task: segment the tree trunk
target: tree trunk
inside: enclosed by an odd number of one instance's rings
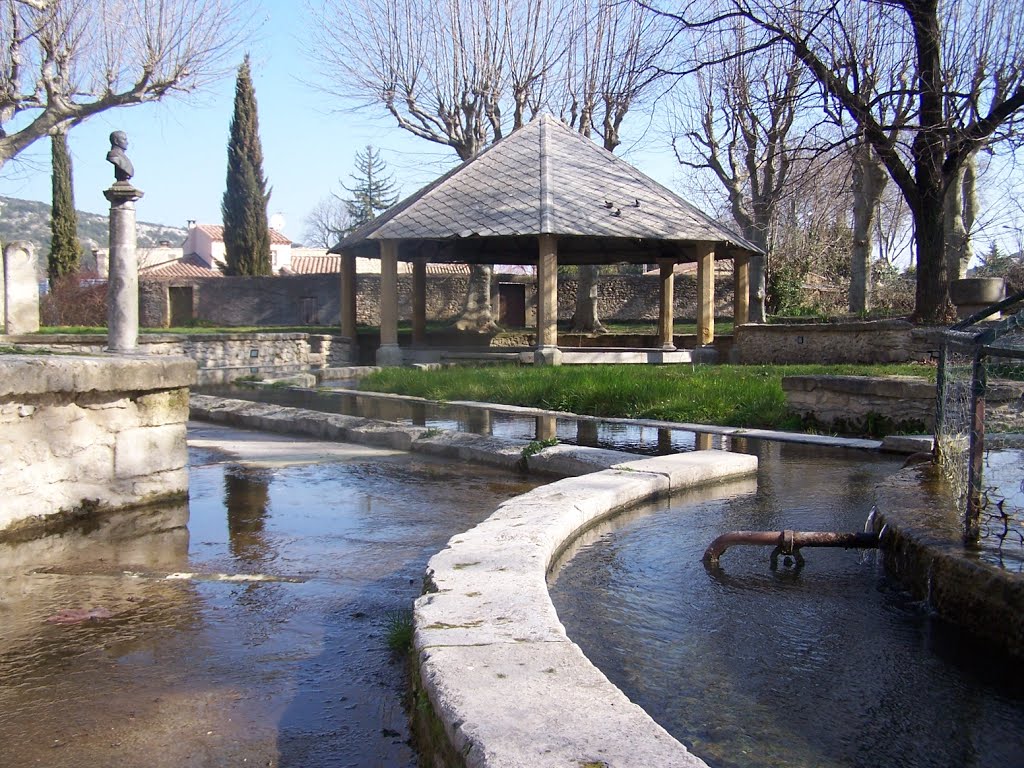
[[[871,310],[872,298],[872,287],[871,264],[873,251],[872,228],[879,201],[888,181],[888,175],[883,165],[868,144],[861,143],[854,149],[853,174],[853,239],[851,259],[851,278],[849,292],[849,310],[853,313],[863,313]]]
[[[944,233],[946,268],[948,278],[952,280],[964,277],[970,259],[968,234],[963,216],[964,206],[963,188],[965,181],[965,167],[961,166],[947,189],[944,202]]]
[[[462,311],[454,326],[457,330],[484,333],[491,333],[501,330],[493,320],[491,298],[491,281],[493,269],[491,265],[471,265],[469,281]]]
[[[579,333],[602,333],[606,331],[598,316],[598,293],[599,265],[579,265],[578,271],[575,311],[572,320],[572,331]]]
[[[766,266],[767,254],[767,227],[762,228],[752,221],[749,226],[742,227],[744,237],[762,250],[764,254],[752,254],[749,258],[748,264],[749,278],[749,311],[748,322],[753,323],[766,323],[767,271]]]
[[[932,195],[923,196],[920,206],[914,211],[915,241],[917,264],[917,272],[914,319],[919,322],[944,324],[956,317],[948,298],[948,281],[945,258],[945,239],[942,195],[937,187]]]

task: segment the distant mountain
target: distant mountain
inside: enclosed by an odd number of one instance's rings
[[[50,223],[51,206],[45,203],[0,196],[0,244],[17,240],[27,240],[34,245],[42,271],[41,275],[45,273],[51,238]],[[86,259],[92,247],[106,248],[108,244],[108,216],[78,211],[78,236],[86,248]],[[186,228],[137,222],[137,238],[139,247],[154,247],[165,241],[176,247],[182,245],[187,235]]]

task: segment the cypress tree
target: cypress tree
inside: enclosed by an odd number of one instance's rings
[[[75,209],[72,180],[72,165],[65,132],[58,131],[51,134],[52,177],[51,248],[48,257],[48,273],[51,289],[55,286],[57,280],[78,270],[82,254],[82,247],[77,235],[77,214]]]
[[[397,201],[397,193],[394,178],[386,173],[386,165],[378,151],[368,144],[363,153],[357,153],[355,160],[357,174],[353,174],[351,178],[356,182],[354,187],[345,189],[353,194],[353,198],[345,201],[351,223],[348,232],[375,218],[377,214],[392,206]]]
[[[246,55],[237,75],[233,115],[230,126],[226,188],[222,202],[222,212],[226,253],[226,275],[271,275],[271,257],[267,205],[271,194],[267,191],[262,166],[263,158],[258,126],[257,106],[251,76],[249,55]]]

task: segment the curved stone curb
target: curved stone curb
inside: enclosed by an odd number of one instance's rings
[[[875,531],[884,531],[882,551],[887,575],[922,600],[941,617],[994,644],[1018,659],[1024,659],[1024,575],[984,562],[964,547],[957,506],[946,485],[936,477],[937,471],[933,465],[925,464],[901,470],[877,487]]]
[[[626,507],[674,491],[755,473],[757,457],[716,451],[702,451],[621,463],[607,470],[554,482],[505,502],[485,522],[451,539],[447,548],[428,561],[427,592],[415,605],[415,646],[422,685],[453,749],[467,766],[525,768],[600,766],[633,767],[705,765],[613,685],[567,637],[549,597],[546,581],[548,568],[564,547],[588,527]]]

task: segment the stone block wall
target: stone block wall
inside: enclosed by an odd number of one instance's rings
[[[188,389],[195,379],[195,363],[183,358],[136,359],[120,357],[99,357],[0,355],[0,488],[0,533],[43,528],[56,517],[123,508],[186,496],[188,490],[186,428],[188,413]]]
[[[339,305],[340,279],[337,274],[262,277],[168,279],[144,279],[140,281],[140,322],[143,327],[169,327],[171,320],[170,288],[191,288],[193,318],[214,326],[280,326],[311,325],[337,326],[340,322]],[[621,320],[657,320],[660,293],[658,276],[603,276],[599,283],[599,314],[602,319]],[[461,311],[468,281],[466,275],[427,275],[427,319],[445,321],[456,317]],[[379,326],[379,275],[361,274],[357,278],[357,323]],[[677,318],[695,319],[697,313],[697,284],[693,275],[678,275],[675,282],[674,311]],[[497,274],[492,283],[494,312],[498,311],[498,283],[525,283],[528,323],[536,316],[536,287],[533,277]],[[560,276],[558,282],[559,319],[567,320],[574,314],[577,282],[575,278]],[[399,320],[412,320],[412,276],[398,275]],[[732,282],[719,281],[716,285],[715,311],[717,315],[732,316]]]
[[[349,339],[340,336],[298,333],[183,334],[144,334],[139,337],[139,353],[152,357],[183,356],[192,359],[198,367],[197,380],[198,384],[217,383],[252,374],[271,376],[275,374],[352,365],[352,345]],[[84,354],[102,354],[107,342],[105,336],[47,335],[8,337],[11,342],[23,347],[36,347],[54,351]]]
[[[923,377],[901,376],[870,377],[860,376],[823,376],[791,376],[783,378],[782,384],[788,408],[809,422],[822,427],[848,433],[887,433],[893,431],[922,431],[933,429],[936,397],[934,384]]]
[[[895,363],[936,361],[939,355],[941,336],[941,328],[920,328],[900,319],[874,321],[831,323],[786,323],[762,325],[749,324],[737,327],[734,331],[734,347],[737,361],[744,364],[820,363],[825,364],[856,363]]]

